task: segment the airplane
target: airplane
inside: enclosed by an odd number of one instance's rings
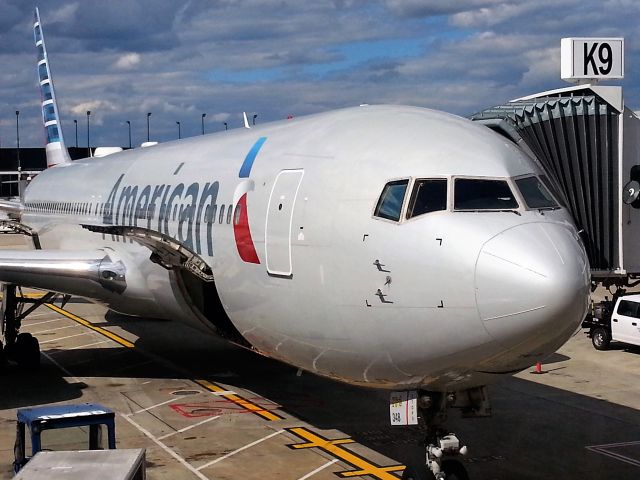
[[[480,125],[454,115],[414,106],[365,105],[206,135],[74,161],[66,154],[38,10],[34,25],[49,167],[29,184],[20,203],[3,202],[0,207],[12,216],[14,229],[32,237],[34,250],[0,250],[5,351],[27,366],[39,363],[38,341],[28,333],[19,333],[23,298],[15,293],[20,286],[48,291],[41,303],[58,294],[82,296],[123,314],[176,320],[309,372],[351,384],[414,393],[423,420],[428,426],[425,469],[438,478],[467,478],[455,455],[466,453],[458,438],[443,428],[447,410],[456,406],[477,414],[489,413],[487,384],[527,368],[556,351],[582,323],[589,302],[590,270],[585,250],[572,218],[542,168],[510,141]]]

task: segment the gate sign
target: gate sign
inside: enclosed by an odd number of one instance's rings
[[[571,83],[583,83],[590,81],[624,79],[624,38],[562,38],[561,43],[561,78]]]

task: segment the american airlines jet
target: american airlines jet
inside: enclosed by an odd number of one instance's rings
[[[30,183],[20,204],[3,203],[14,219],[13,227],[33,238],[33,251],[0,250],[0,281],[4,283],[4,349],[25,365],[38,363],[38,340],[20,331],[18,285],[92,299],[120,313],[174,319],[313,373],[353,384],[399,391],[415,391],[422,417],[429,426],[426,467],[439,478],[466,478],[460,465],[444,459],[466,451],[454,435],[445,435],[441,424],[450,406],[478,413],[487,406],[486,384],[526,368],[558,349],[578,327],[586,312],[590,279],[586,254],[571,217],[537,163],[504,138],[468,120],[432,110],[402,106],[362,106],[192,138],[71,162],[64,144],[38,11],[34,24],[49,168]]]

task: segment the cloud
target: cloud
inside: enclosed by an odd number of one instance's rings
[[[136,53],[128,53],[119,57],[115,63],[114,68],[118,70],[130,70],[136,66],[140,63],[142,58],[140,54]]]
[[[429,0],[328,0],[308,3],[289,0],[193,0],[184,3],[156,0],[71,1],[38,0],[64,127],[91,112],[91,138],[101,145],[128,144],[126,121],[131,121],[134,144],[146,138],[146,112],[152,112],[151,126],[154,139],[172,139],[176,137],[175,122],[181,121],[183,137],[201,133],[201,113],[206,113],[206,132],[225,129],[222,121],[239,128],[242,110],[256,112],[260,123],[363,103],[400,103],[436,108],[464,115],[512,98],[563,86],[559,78],[559,42],[563,36],[625,36],[627,52],[626,100],[631,107],[640,108],[640,74],[634,66],[640,64],[640,30],[637,26],[640,2],[624,0],[540,0],[536,3],[516,0],[463,0],[452,2]],[[20,108],[21,144],[37,146],[42,142],[32,29],[32,4],[21,0],[0,0],[0,139],[12,138],[13,111]]]
[[[505,3],[500,0],[459,0],[455,1],[429,0],[385,0],[386,6],[393,12],[398,15],[408,17],[423,17],[454,14],[459,12],[471,10],[497,4]]]
[[[118,108],[112,103],[107,101],[99,100],[95,100],[76,104],[70,107],[69,111],[75,115],[86,115],[86,111],[91,111],[95,113],[97,111],[114,111]]]

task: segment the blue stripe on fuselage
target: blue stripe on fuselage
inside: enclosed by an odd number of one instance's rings
[[[267,137],[260,137],[255,143],[250,150],[247,155],[240,169],[239,174],[239,178],[248,178],[250,174],[252,166],[258,153],[265,141],[266,141]]]

